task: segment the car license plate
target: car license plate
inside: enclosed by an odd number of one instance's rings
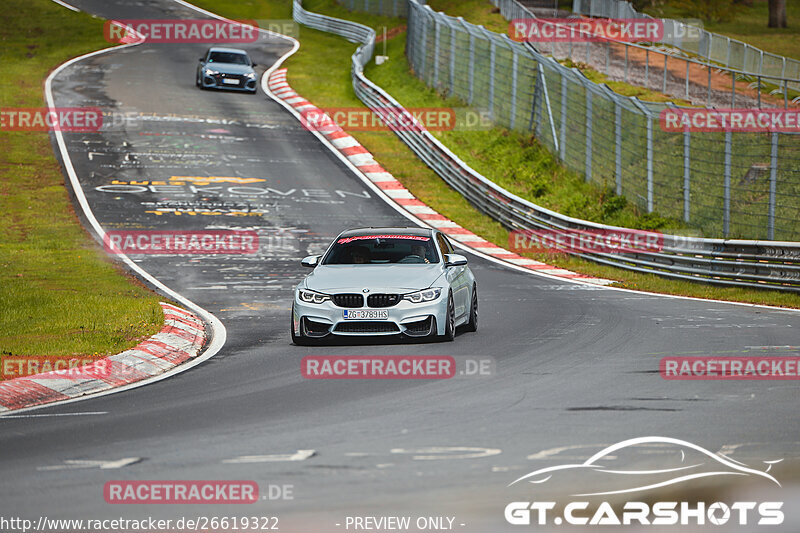
[[[224,84],[235,85],[239,85],[239,80],[237,79],[226,78],[222,80]]]
[[[384,320],[388,319],[388,310],[343,310],[343,316],[345,320]]]

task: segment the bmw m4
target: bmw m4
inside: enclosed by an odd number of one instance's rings
[[[315,269],[296,287],[292,311],[291,339],[298,345],[310,344],[327,337],[348,336],[401,335],[408,337],[453,340],[457,327],[464,325],[467,331],[477,331],[477,281],[468,266],[466,257],[457,254],[445,235],[434,229],[412,228],[363,228],[345,231],[336,237],[323,255],[305,257],[301,265]]]

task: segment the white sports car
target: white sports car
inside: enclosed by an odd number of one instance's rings
[[[436,230],[419,228],[364,228],[345,231],[338,236],[322,256],[309,256],[302,260],[302,265],[314,269],[296,288],[293,302],[291,334],[295,344],[305,345],[329,336],[354,336],[399,335],[453,340],[457,326],[464,325],[469,332],[477,330],[477,288],[475,278],[467,264],[467,258],[456,253],[445,235]]]

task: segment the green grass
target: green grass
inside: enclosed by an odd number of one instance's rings
[[[127,276],[107,258],[101,249],[81,227],[74,213],[47,133],[0,131],[0,355],[31,355],[52,356],[79,355],[100,356],[118,352],[133,346],[141,339],[158,331],[163,323],[158,297]],[[0,28],[0,60],[4,74],[0,79],[0,107],[40,107],[44,106],[43,81],[49,71],[66,59],[110,45],[102,37],[103,22],[65,9],[47,0],[6,0],[4,20]]]
[[[604,191],[584,184],[581,178],[561,168],[547,152],[528,136],[500,129],[487,132],[445,132],[438,134],[449,148],[491,179],[510,187],[529,188],[527,177],[547,183],[547,194],[533,198],[539,205],[550,199],[553,207],[612,223],[638,219],[641,227],[668,228],[680,223],[638,213],[631,205],[618,206],[623,202]],[[479,212],[418,159],[394,134],[387,132],[350,132],[375,156],[377,160],[416,196],[439,212],[490,241],[508,247],[509,232],[497,222]],[[300,31],[301,49],[287,61],[289,83],[297,92],[321,107],[363,106],[353,93],[350,76],[350,56],[357,46],[338,37],[303,27]],[[618,280],[621,287],[672,294],[791,307],[800,307],[797,296],[773,291],[724,288],[700,283],[672,281],[653,275],[638,274],[560,255],[528,254],[534,258],[590,275]],[[403,52],[405,35],[401,33],[388,42],[389,61],[381,66],[369,65],[366,74],[407,107],[447,106],[461,103],[443,99],[411,74]],[[277,0],[262,0],[259,4],[245,5],[229,0],[197,0],[199,5],[230,17],[265,18],[267,12],[286,17],[289,11],[280,13]],[[403,25],[405,21],[349,12],[330,0],[307,0],[303,3],[309,10],[364,23],[376,29]],[[320,65],[324,65],[324,84],[320,78]]]

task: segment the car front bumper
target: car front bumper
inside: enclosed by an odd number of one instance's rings
[[[360,336],[393,335],[403,334],[412,337],[424,337],[432,333],[443,336],[446,323],[447,298],[444,294],[434,301],[416,304],[403,300],[391,307],[380,308],[364,307],[358,309],[363,310],[388,311],[388,318],[379,320],[352,320],[344,318],[344,311],[356,309],[340,307],[329,301],[319,304],[312,304],[301,301],[298,296],[299,291],[295,290],[292,324],[296,336],[301,334],[301,326],[303,329],[302,336],[313,338],[320,338],[332,336]]]
[[[226,84],[223,80],[227,78],[221,75],[213,76],[201,75],[201,81],[203,88],[214,88],[221,89],[244,92],[255,92],[256,90],[258,80],[257,77],[252,79],[240,76],[230,76],[230,78],[234,78],[239,80],[239,85]]]

